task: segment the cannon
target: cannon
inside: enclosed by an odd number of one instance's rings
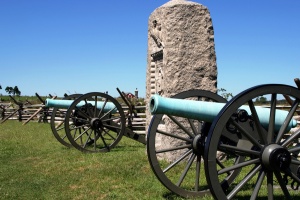
[[[146,144],[144,126],[137,126],[141,122],[136,122],[135,118],[138,118],[135,108],[117,87],[118,91],[128,107],[128,112],[125,113],[124,109],[117,100],[107,94],[98,92],[93,92],[82,95],[76,95],[68,96],[61,100],[47,99],[45,103],[45,107],[53,107],[51,119],[51,128],[54,135],[59,142],[68,147],[72,146],[83,152],[95,153],[98,152],[107,152],[116,146],[123,136],[126,136],[141,143]]]
[[[158,180],[168,189],[184,197],[199,197],[211,193],[215,199],[255,199],[267,193],[270,200],[276,197],[284,197],[289,200],[298,195],[300,180],[300,163],[298,155],[300,151],[299,142],[300,130],[291,131],[299,122],[293,119],[299,110],[300,94],[299,89],[291,86],[276,84],[267,84],[253,87],[242,92],[228,102],[212,92],[191,90],[178,94],[171,98],[164,98],[157,96],[152,97],[149,107],[154,115],[149,126],[147,138],[147,152],[150,165]],[[285,112],[276,108],[287,98],[292,105],[290,109]],[[260,106],[256,105],[256,99],[262,96],[266,97],[267,103]]]

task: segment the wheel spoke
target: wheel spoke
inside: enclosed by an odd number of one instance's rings
[[[245,161],[241,163],[239,163],[229,167],[226,167],[218,171],[218,175],[222,175],[221,174],[229,172],[234,170],[237,169],[248,166],[249,165],[256,164],[260,162],[260,160],[258,157],[257,159],[249,160],[250,161]]]
[[[189,131],[177,120],[172,116],[168,115],[169,118],[177,125],[187,134],[190,136],[188,137],[193,137],[195,136],[191,133],[189,132],[191,131]]]
[[[193,120],[189,119],[188,120],[188,121],[193,132],[192,137],[193,137],[198,134],[198,132],[193,122]],[[198,123],[199,123],[199,122],[198,121]]]
[[[198,154],[196,163],[196,167],[195,171],[196,169],[195,184],[195,191],[199,191],[199,184],[201,168],[201,156],[199,155]]]
[[[105,124],[103,125],[104,127],[110,129],[108,128],[112,128],[120,130],[121,128],[121,127],[117,125],[114,126],[112,125]]]
[[[102,129],[103,132],[108,135],[111,139],[116,140],[116,138],[109,133],[110,132],[104,129]]]
[[[258,176],[257,181],[255,185],[255,187],[251,196],[250,200],[255,200],[257,197],[263,181],[265,176],[265,172],[262,170],[261,170]]]
[[[176,185],[179,186],[183,183],[182,182],[186,176],[188,172],[188,171],[190,168],[196,156],[196,154],[192,154],[192,155],[189,160],[185,168],[178,181]]]
[[[94,111],[93,116],[96,117],[97,115],[97,107],[98,101],[97,103],[98,97],[96,94],[95,99]]]
[[[91,141],[92,143],[93,139],[92,140],[91,136],[93,132],[93,130],[91,130],[90,133],[87,134],[88,137],[87,137],[85,142],[83,146],[84,149],[88,144],[90,144]],[[95,143],[97,141],[95,140],[94,140]]]
[[[99,112],[98,117],[99,119],[100,117],[103,112],[104,108],[106,105],[108,101],[108,100],[106,97],[105,100]]]
[[[267,140],[268,144],[272,143],[274,139],[275,120],[276,110],[276,104],[277,94],[272,94],[271,101],[271,107],[269,123],[268,129],[268,133]]]
[[[251,180],[254,175],[260,170],[261,170],[262,166],[260,165],[259,165],[250,172],[248,174],[240,183],[236,186],[235,187],[230,193],[227,197],[228,199],[232,199],[241,189],[249,180]]]
[[[91,129],[89,128],[85,130],[81,133],[75,138],[74,137],[74,141],[76,141],[80,138],[86,133],[89,132],[87,131]],[[78,128],[75,128],[75,130],[78,130]],[[81,130],[80,127],[79,130]]]
[[[81,116],[85,117],[87,119],[91,119],[91,117],[84,112],[79,109],[75,108],[77,109],[75,110],[79,112]],[[78,118],[82,120],[84,119],[82,118]],[[74,116],[73,118],[75,118]]]
[[[296,151],[296,153],[299,152],[300,152],[300,146],[295,146],[297,147],[293,147],[289,149],[290,154],[291,153],[295,153]]]
[[[300,161],[295,159],[293,159],[292,158],[291,163],[296,165],[300,165]]]
[[[292,177],[294,181],[296,181],[299,185],[300,183],[300,178],[291,171],[291,169],[287,169],[285,172],[290,176]]]
[[[219,159],[216,159],[216,162],[218,166],[222,169],[226,168],[221,162]],[[228,174],[230,174],[229,172]]]
[[[268,172],[267,170],[267,186],[268,196],[268,200],[274,199],[273,198],[273,192],[274,194],[273,187],[273,172],[269,170]]]
[[[121,118],[121,116],[116,116],[118,117],[107,118],[109,119],[103,119],[102,122],[108,122],[118,120],[122,119]]]
[[[100,137],[103,142],[104,145],[107,150],[110,151],[110,149],[109,144],[108,146],[105,140],[105,139],[101,133],[97,128],[96,131],[97,129],[97,133]]]
[[[64,123],[64,121],[61,121],[60,123],[55,126],[55,128],[58,130],[62,130],[58,128],[61,127]]]
[[[180,157],[175,161],[168,166],[168,167],[163,170],[163,173],[165,173],[175,166],[177,164],[180,162],[190,154],[192,153],[192,150],[189,150],[187,151]]]
[[[102,119],[110,114],[115,110],[116,110],[116,107],[113,108],[106,113],[102,116],[101,116],[100,120],[102,120]]]
[[[96,134],[96,130],[92,132],[94,132],[94,149],[96,152],[96,140],[97,142],[96,136],[97,138]]]
[[[294,103],[289,112],[289,113],[286,118],[278,133],[275,143],[279,144],[284,134],[285,133],[288,126],[294,114],[297,109],[299,104],[299,100],[297,98],[294,102]]]
[[[259,117],[258,116],[254,105],[252,99],[249,102],[248,100],[248,104],[250,108],[252,115],[252,116],[254,120],[257,131],[260,139],[263,143],[264,144],[266,144],[266,139],[263,133],[263,129],[259,120]]]
[[[285,182],[282,177],[280,173],[281,172],[275,171],[274,172],[274,173],[282,190],[284,194],[287,199],[291,199],[291,197],[287,188]]]
[[[294,140],[299,138],[300,134],[300,129],[298,129],[298,130],[287,138],[281,145],[281,146],[286,147]],[[298,144],[298,141],[297,142]]]
[[[56,130],[59,131],[64,129],[63,125],[62,127],[57,127]]]
[[[220,144],[219,147],[219,149],[225,152],[231,151],[232,152],[236,155],[243,155],[243,156],[247,155],[256,156],[260,156],[260,152],[248,149],[241,147],[233,146],[224,144]]]
[[[162,153],[173,151],[178,150],[189,148],[189,149],[193,146],[191,144],[189,145],[184,145],[170,148],[157,150],[156,152],[157,154]]]
[[[191,143],[192,141],[192,139],[179,136],[174,134],[168,133],[164,131],[160,130],[157,130],[158,133],[168,136],[179,139],[184,141],[189,142]]]

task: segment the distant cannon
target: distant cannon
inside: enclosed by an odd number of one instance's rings
[[[75,95],[67,96],[63,99],[59,100],[53,99],[46,99],[45,103],[45,107],[49,108],[53,108],[51,119],[51,128],[54,135],[59,142],[68,147],[72,146],[81,151],[93,153],[98,152],[105,152],[109,151],[116,146],[122,137],[122,136],[126,136],[141,143],[145,144],[145,126],[143,126],[143,122],[138,121],[135,107],[130,102],[121,91],[117,88],[123,100],[128,107],[128,112],[125,113],[124,109],[117,100],[107,94],[98,92],[94,92],[81,95]]]
[[[291,128],[297,126],[297,121],[293,119],[299,111],[300,95],[299,89],[290,86],[275,84],[257,86],[244,91],[231,99],[228,103],[218,95],[207,91],[197,91],[193,90],[180,93],[170,98],[164,98],[156,95],[151,98],[149,108],[154,115],[150,124],[147,137],[147,153],[150,165],[154,173],[162,184],[170,190],[184,197],[197,197],[206,195],[211,192],[215,199],[240,199],[239,194],[248,199],[255,199],[260,195],[260,190],[266,185],[269,200],[277,195],[274,188],[279,187],[282,195],[289,199],[299,195],[298,190],[300,183],[300,162],[299,158],[300,148],[299,142],[300,136],[300,129],[294,132],[290,132]],[[275,108],[285,100],[291,104],[290,110],[285,111]],[[255,105],[256,98],[265,96],[268,100],[263,107]],[[245,189],[246,195],[242,193]],[[297,78],[296,83],[300,84]]]

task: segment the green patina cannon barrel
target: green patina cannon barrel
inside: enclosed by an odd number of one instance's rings
[[[186,100],[162,97],[158,95],[153,95],[150,100],[150,106],[149,104],[151,114],[163,114],[170,115],[192,119],[209,122],[213,122],[214,119],[225,105],[225,103],[221,103],[200,101]],[[258,106],[255,106],[260,121],[263,127],[267,128],[270,120],[270,109]],[[288,115],[287,111],[280,110],[276,110],[275,123],[275,130],[278,131]],[[289,124],[287,129],[289,130],[292,128],[297,126],[297,121],[292,119]],[[251,113],[249,106],[241,106],[240,109],[248,112],[246,113]]]
[[[113,112],[117,110],[115,104],[111,102],[94,101],[90,101],[84,102],[86,101],[82,101],[75,106],[79,107],[84,106],[84,105],[89,104],[93,106],[95,106],[96,105],[98,109],[103,109],[104,112],[112,111]],[[46,99],[45,103],[45,107],[52,107],[57,108],[68,109],[74,101],[75,100],[60,100],[50,99]]]

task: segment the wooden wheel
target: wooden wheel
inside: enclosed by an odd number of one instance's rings
[[[209,188],[207,184],[204,172],[204,168],[202,163],[204,152],[203,153],[205,141],[210,125],[210,123],[201,121],[166,115],[162,114],[153,116],[148,132],[147,141],[147,146],[148,160],[155,175],[162,184],[171,191],[183,197],[197,197],[209,194]],[[221,102],[226,103],[225,99],[214,93],[208,91],[198,90],[192,90],[180,93],[171,98],[184,99],[189,99],[199,101],[208,101]]]
[[[217,199],[254,199],[267,196],[268,199],[280,198],[287,199],[299,199],[299,193],[292,190],[291,188],[297,189],[300,183],[300,163],[298,155],[300,151],[299,146],[293,146],[299,142],[300,130],[293,132],[289,132],[290,128],[298,124],[293,119],[297,109],[299,109],[300,93],[298,89],[290,86],[273,84],[271,85],[262,85],[251,88],[234,97],[220,112],[212,124],[205,146],[205,170],[207,179],[213,196]],[[284,95],[288,96],[293,102],[291,109],[286,112],[276,109],[277,105],[281,104],[284,99]],[[220,167],[215,158],[219,151],[230,156]],[[241,171],[230,184],[226,179],[227,174],[237,169]],[[256,99],[263,97],[269,100],[262,106],[270,108],[268,109],[254,106]],[[236,158],[244,156],[244,161],[236,163]]]
[[[67,137],[66,134],[64,126],[64,122],[67,109],[55,108],[53,108],[51,118],[50,124],[52,132],[56,139],[62,144],[67,147],[72,147],[72,146]],[[65,100],[73,100],[82,95],[80,94],[73,94],[63,98]]]
[[[122,108],[120,104],[112,97],[104,93],[92,92],[81,96],[74,101],[71,105],[67,111],[65,121],[65,126],[66,134],[71,144],[76,148],[81,151],[86,152],[106,152],[115,147],[122,137],[125,131],[125,124],[126,122],[124,113]]]

